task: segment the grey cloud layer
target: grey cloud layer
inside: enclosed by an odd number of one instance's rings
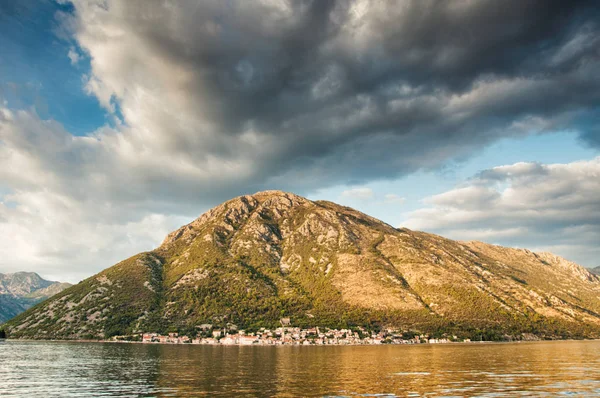
[[[80,47],[92,56],[92,73],[87,88],[109,108],[120,107],[128,127],[121,130],[127,142],[153,156],[163,153],[176,156],[195,177],[220,178],[221,184],[285,185],[291,175],[302,190],[342,181],[354,183],[374,178],[394,177],[422,168],[434,168],[453,158],[465,156],[499,137],[566,128],[577,130],[593,145],[597,136],[586,121],[594,116],[600,96],[600,9],[595,2],[497,1],[467,2],[408,1],[388,2],[352,1],[244,1],[192,3],[147,1],[76,2],[76,18],[67,20]]]
[[[600,200],[600,157],[593,160],[562,164],[517,163],[486,170],[457,188],[429,198],[426,202],[429,206],[411,213],[404,224],[411,228],[427,230],[458,239],[487,241],[505,245],[540,249],[555,252],[588,266],[596,266],[600,257]]]

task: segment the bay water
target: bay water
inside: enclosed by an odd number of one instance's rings
[[[255,396],[260,397],[433,396],[456,397],[470,396],[491,397],[536,396],[600,396],[600,341],[578,341],[462,344],[394,346],[212,346],[115,343],[49,342],[8,341],[0,342],[0,397],[134,397]]]

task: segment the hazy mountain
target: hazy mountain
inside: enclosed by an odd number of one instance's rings
[[[590,272],[596,275],[600,275],[600,266],[599,266],[589,269]]]
[[[0,274],[0,294],[9,294],[15,296],[23,296],[35,291],[49,286],[56,282],[44,280],[37,273],[29,272],[16,272],[18,273],[6,274]]]
[[[16,272],[18,273],[6,274],[0,273],[0,324],[10,319],[38,303],[50,297],[71,286],[71,284],[45,280],[36,273],[30,272]]]
[[[431,234],[396,228],[352,209],[329,202],[313,201],[288,193],[269,191],[233,199],[207,212],[191,223],[168,235],[159,248],[132,257],[64,291],[7,323],[11,337],[44,338],[98,338],[143,331],[192,331],[198,324],[211,323],[217,326],[231,323],[250,329],[276,325],[281,317],[290,317],[294,325],[394,327],[437,334],[450,333],[465,337],[483,335],[487,338],[521,337],[524,332],[549,337],[572,337],[597,336],[600,329],[600,280],[583,267],[554,255],[501,247],[479,242],[458,242]]]

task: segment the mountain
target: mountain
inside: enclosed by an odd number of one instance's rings
[[[51,285],[55,282],[45,280],[36,273],[30,272],[18,272],[11,274],[0,274],[0,294],[9,294],[15,296],[23,296],[40,289],[45,288]]]
[[[399,229],[350,208],[325,201],[311,201],[302,197],[278,191],[267,191],[233,199],[210,210],[191,223],[169,234],[157,249],[133,256],[62,292],[11,320],[5,326],[12,338],[101,338],[132,333],[176,331],[193,334],[197,325],[210,323],[220,328],[230,323],[249,330],[277,325],[282,317],[289,317],[293,325],[341,327],[360,325],[370,328],[392,327],[412,331],[491,339],[522,338],[526,333],[548,338],[600,336],[600,279],[581,266],[549,253],[538,253],[477,242],[458,242],[428,233]]]
[[[38,303],[54,295],[71,286],[72,284],[49,281],[42,278],[36,273],[30,272],[19,272],[10,274],[0,274],[0,324],[10,319]]]
[[[590,272],[596,275],[600,275],[600,266],[597,266],[597,267],[589,269]]]

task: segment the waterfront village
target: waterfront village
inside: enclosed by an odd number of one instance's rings
[[[307,329],[291,326],[288,318],[282,318],[280,327],[273,329],[262,328],[256,332],[247,332],[237,329],[236,325],[229,324],[224,328],[215,328],[210,324],[204,324],[197,326],[198,333],[196,337],[191,337],[174,332],[163,335],[156,333],[142,333],[133,339],[145,343],[182,344],[228,345],[368,345],[391,344],[420,344],[424,343],[435,344],[455,342],[470,342],[470,339],[460,340],[455,336],[448,338],[431,338],[427,335],[420,335],[388,329],[377,332],[370,332],[361,327],[350,329],[335,329],[314,327]],[[133,336],[114,336],[113,341],[131,341]]]

